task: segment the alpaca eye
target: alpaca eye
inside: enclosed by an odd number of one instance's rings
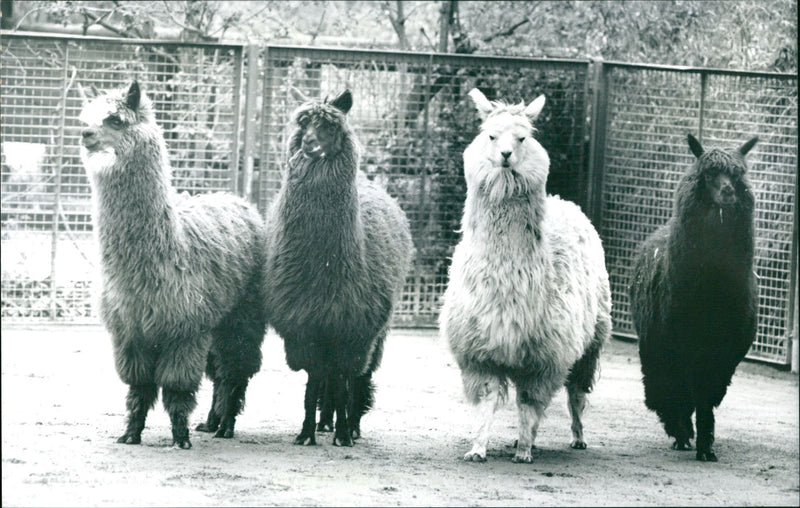
[[[518,140],[519,143],[525,142],[523,141],[527,138],[523,137],[519,137]]]
[[[111,127],[116,128],[122,127],[124,123],[119,116],[114,115],[107,118],[107,122]]]
[[[489,135],[489,139],[493,141],[496,140],[496,136],[492,135]]]

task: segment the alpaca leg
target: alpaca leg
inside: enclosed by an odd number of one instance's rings
[[[219,406],[217,410],[222,416],[219,428],[216,432],[214,437],[219,438],[232,438],[234,434],[234,430],[236,417],[241,411],[244,405],[245,393],[250,380],[244,379],[237,382],[231,382],[227,380],[220,381],[220,389]]]
[[[326,379],[323,383],[322,389],[320,390],[321,394],[319,401],[320,417],[317,427],[317,431],[322,432],[333,432],[334,397],[333,389],[334,385],[330,379]]]
[[[219,402],[219,383],[215,358],[214,354],[210,352],[208,357],[206,369],[206,374],[213,383],[213,393],[211,407],[208,413],[207,419],[205,423],[201,423],[196,426],[196,431],[207,432],[214,432],[219,428],[220,420],[221,419],[217,409]]]
[[[353,446],[353,442],[348,415],[348,408],[352,408],[352,393],[351,388],[353,384],[353,378],[347,376],[340,375],[336,376],[331,376],[327,379],[334,381],[334,397],[336,414],[336,418],[333,443],[334,446]]]
[[[117,442],[125,444],[141,444],[141,433],[144,429],[147,412],[154,406],[158,393],[158,388],[153,382],[140,385],[130,385],[126,401],[128,413],[128,418],[127,427],[124,435],[118,438]]]
[[[530,398],[530,393],[526,390],[518,388],[516,400],[518,409],[519,423],[519,437],[516,444],[516,451],[512,461],[516,463],[532,463],[532,450],[540,422],[543,417],[545,409],[547,404]]]
[[[324,377],[308,373],[308,378],[305,391],[304,404],[305,416],[302,427],[301,433],[296,436],[294,440],[294,444],[299,445],[316,445],[315,439],[316,407],[319,393]]]
[[[568,406],[572,421],[571,428],[573,436],[571,444],[571,448],[576,449],[586,449],[587,447],[583,434],[582,415],[586,405],[586,400],[587,394],[571,385],[568,388]]]
[[[374,387],[372,381],[372,373],[370,372],[361,376],[356,377],[353,385],[352,408],[349,412],[351,432],[353,440],[361,438],[360,423],[362,417],[372,406],[374,402]]]
[[[188,418],[196,406],[196,401],[195,390],[176,390],[164,387],[162,390],[162,397],[164,406],[171,420],[173,440],[173,446],[183,449],[190,449],[192,445],[189,439]]]
[[[709,403],[705,402],[698,405],[696,414],[697,424],[697,438],[696,445],[697,449],[696,456],[697,460],[707,462],[717,462],[717,457],[712,447],[714,440],[714,427],[715,423],[714,419],[713,408]]]
[[[500,381],[497,377],[466,371],[462,371],[462,377],[467,398],[477,406],[477,420],[478,424],[471,450],[464,455],[464,461],[482,462],[486,460],[486,454],[490,427],[501,399],[502,390]]]

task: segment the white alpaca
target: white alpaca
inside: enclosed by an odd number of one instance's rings
[[[532,137],[532,122],[540,113],[546,100],[542,95],[527,106],[491,102],[476,88],[469,93],[483,121],[480,133],[464,152],[467,194],[462,224],[463,237],[454,252],[439,325],[461,370],[466,398],[479,409],[479,427],[472,449],[464,456],[464,460],[485,461],[489,428],[498,405],[506,397],[509,379],[515,385],[520,427],[514,462],[532,462],[531,450],[541,418],[555,391],[567,384],[573,436],[572,448],[585,449],[581,419],[587,393],[592,389],[600,349],[611,333],[611,295],[601,242],[591,223],[576,205],[544,192],[550,163],[546,150]]]

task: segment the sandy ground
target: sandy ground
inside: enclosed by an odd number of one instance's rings
[[[462,396],[458,368],[434,331],[395,330],[388,339],[384,363],[376,375],[377,405],[362,421],[363,438],[352,448],[333,447],[330,434],[319,434],[317,447],[293,446],[292,439],[300,429],[305,374],[292,372],[285,366],[281,340],[271,332],[264,341],[264,365],[250,385],[247,407],[237,422],[235,438],[226,441],[193,431],[191,451],[172,449],[168,418],[160,404],[150,413],[141,446],[119,445],[114,440],[123,432],[125,387],[114,372],[108,336],[101,327],[2,328],[2,506],[350,505],[369,506],[446,505],[515,506],[550,505],[800,505],[798,442],[798,376],[763,365],[742,364],[717,415],[717,463],[697,463],[692,452],[673,452],[654,414],[645,409],[635,344],[612,340],[602,355],[601,374],[584,420],[588,450],[571,450],[565,391],[557,393],[541,426],[532,465],[511,463],[517,418],[513,404],[506,404],[496,415],[486,463],[464,463],[462,457],[469,447],[474,415]],[[204,381],[192,423],[202,422],[211,400],[210,382]]]

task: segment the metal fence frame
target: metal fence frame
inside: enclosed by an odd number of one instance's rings
[[[414,152],[421,169],[402,169],[415,186],[416,208],[430,210],[432,184],[455,193],[450,218],[460,215],[459,203],[463,205],[463,175],[459,175],[462,145],[476,132],[478,122],[469,101],[436,102],[436,94],[466,95],[465,86],[496,87],[497,98],[528,101],[543,92],[547,94],[546,118],[538,127],[554,162],[549,189],[580,204],[592,219],[612,254],[615,240],[609,227],[608,178],[612,174],[614,122],[619,114],[617,104],[608,100],[619,87],[613,76],[620,73],[659,73],[699,80],[698,88],[688,99],[698,106],[686,116],[675,115],[676,135],[684,138],[688,129],[703,138],[709,132],[727,127],[712,127],[714,112],[708,110],[710,80],[735,79],[745,83],[766,79],[797,86],[796,75],[570,60],[555,60],[316,48],[169,43],[160,41],[2,32],[3,41],[63,43],[67,57],[71,47],[92,44],[115,45],[133,52],[168,47],[190,51],[228,51],[234,59],[230,78],[233,124],[230,134],[230,155],[222,166],[227,176],[226,189],[252,199],[263,213],[275,192],[284,140],[276,126],[284,126],[290,108],[285,77],[296,70],[275,65],[299,67],[309,79],[293,82],[312,94],[327,93],[346,83],[352,73],[392,75],[394,79],[417,79],[427,97],[421,99],[417,126],[403,132],[422,132],[419,146],[410,146],[407,151]],[[782,337],[768,337],[768,342],[781,344],[767,353],[755,346],[749,357],[786,366],[797,353],[797,172],[792,177],[795,194],[784,197],[791,208],[788,260],[781,260],[781,269],[769,276],[780,278],[784,312]],[[45,319],[61,322],[96,322],[93,312],[57,317],[56,293],[65,289],[55,284],[58,249],[63,241],[64,214],[51,213],[47,228],[51,228],[50,283],[20,289],[22,297],[47,301],[39,317],[20,317],[15,320]],[[412,273],[394,325],[403,326],[435,326],[439,299],[447,280],[439,276],[422,289]],[[51,175],[55,183],[53,210],[59,210],[64,162],[70,155],[69,115],[75,115],[77,97],[65,84],[72,78],[68,57],[60,71],[62,108],[51,150],[56,156]],[[373,112],[357,108],[353,122],[357,133],[373,148],[382,125]],[[631,336],[624,295],[615,290],[615,335]],[[362,164],[366,171],[390,186],[397,185],[394,174],[379,167],[382,160],[365,158]],[[455,119],[465,128],[456,137],[437,131],[438,121],[462,114],[467,116]],[[667,217],[662,216],[652,217],[625,242],[633,244]],[[385,89],[383,100],[372,103],[376,111],[409,90]],[[16,233],[6,225],[8,188],[3,174],[3,239]],[[672,189],[661,181],[652,183],[661,200],[671,201]],[[3,97],[3,144],[10,140],[7,122],[9,105]],[[565,144],[545,138],[557,130],[574,134]],[[452,178],[444,183],[436,172],[443,159],[442,151]],[[782,96],[794,110],[794,124],[788,126],[796,138],[796,94]],[[2,86],[5,95],[10,89],[6,78],[14,64],[4,60]],[[564,88],[558,88],[546,79],[546,73],[558,73]],[[717,135],[713,141],[741,142],[746,135],[737,133],[730,139]],[[674,176],[686,167],[680,163],[665,171]],[[624,254],[606,262],[624,265],[628,260]],[[796,170],[797,147],[787,147]],[[630,164],[654,164],[646,158],[634,158]],[[7,292],[4,267],[3,300],[12,299]],[[687,153],[677,142],[673,151]],[[542,82],[526,89],[526,83],[538,80]],[[559,161],[570,162],[574,167],[559,166]],[[612,284],[622,279],[612,273]],[[756,154],[756,167],[764,166]],[[85,287],[82,294],[90,294],[91,287]],[[15,321],[4,313],[3,320]],[[186,188],[192,193],[202,189]]]

